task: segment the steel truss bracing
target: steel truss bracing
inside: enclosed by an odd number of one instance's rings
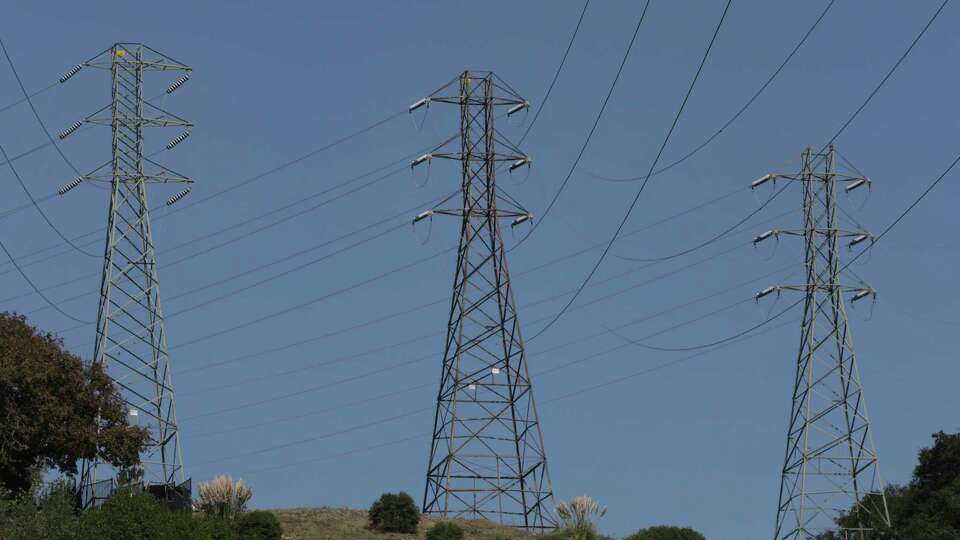
[[[529,164],[529,159],[494,129],[494,113],[499,108],[510,115],[528,104],[492,73],[467,71],[410,109],[439,102],[460,105],[460,135],[414,161],[414,166],[437,158],[459,161],[462,173],[461,206],[447,210],[442,204],[417,216],[416,221],[439,214],[460,217],[461,231],[436,410],[423,503],[423,513],[440,516],[484,519],[532,530],[553,529],[552,491],[544,447],[501,232],[501,220],[510,219],[514,225],[530,220],[532,216],[496,189],[496,172],[500,165],[516,168]]]
[[[96,504],[105,493],[100,487],[107,478],[118,476],[116,483],[132,482],[168,486],[184,482],[184,473],[165,323],[160,303],[160,286],[147,197],[147,185],[153,183],[182,183],[188,186],[167,203],[176,202],[189,190],[190,180],[155,163],[144,155],[144,128],[174,126],[189,131],[190,123],[149,104],[144,97],[144,73],[151,71],[184,72],[183,77],[168,88],[168,94],[180,86],[190,74],[190,68],[138,43],[118,43],[80,66],[110,70],[112,82],[112,103],[85,119],[83,123],[110,126],[112,131],[112,160],[78,180],[85,182],[103,182],[109,186],[110,200],[93,361],[105,366],[129,407],[132,422],[148,430],[150,438],[141,455],[141,467],[133,471],[116,471],[98,460],[84,462],[81,472],[81,498],[84,505]]]
[[[800,230],[773,230],[759,236],[758,241],[773,235],[803,236],[805,243],[806,284],[782,285],[764,290],[759,296],[782,290],[800,291],[806,294],[776,521],[775,540],[836,538],[862,540],[871,538],[876,524],[889,525],[890,520],[866,407],[843,295],[850,294],[852,301],[874,296],[874,291],[865,285],[849,286],[840,281],[845,269],[840,260],[841,240],[851,247],[873,239],[867,231],[842,229],[838,216],[838,187],[847,192],[870,183],[867,178],[837,171],[836,150],[831,144],[824,152],[804,151],[801,173],[769,175],[765,178],[800,182],[803,189],[804,227]]]

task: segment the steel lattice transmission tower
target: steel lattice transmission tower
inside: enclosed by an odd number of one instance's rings
[[[153,105],[144,97],[146,72],[160,71],[181,72],[181,76],[170,84],[165,93],[172,93],[190,78],[191,68],[139,43],[118,43],[71,70],[60,79],[63,83],[84,68],[98,68],[110,71],[112,84],[110,104],[61,132],[60,139],[65,138],[85,124],[110,126],[112,134],[112,159],[99,168],[61,188],[61,195],[85,182],[103,182],[109,186],[110,200],[93,361],[106,367],[139,425],[149,430],[150,438],[141,456],[141,468],[123,473],[116,483],[142,482],[148,485],[172,486],[185,480],[165,324],[159,296],[160,288],[147,194],[147,184],[183,184],[187,187],[170,197],[166,204],[173,204],[189,192],[191,181],[152,161],[144,150],[144,127],[178,127],[184,130],[165,146],[169,150],[188,138],[192,124]],[[112,471],[106,473],[108,466],[96,460],[83,463],[80,480],[81,498],[84,505],[95,504],[107,494],[114,484]]]
[[[757,294],[758,298],[784,289],[805,293],[801,333],[776,522],[775,539],[815,539],[829,532],[842,539],[871,539],[872,524],[889,524],[890,520],[866,407],[843,295],[851,294],[851,302],[875,296],[875,291],[864,284],[849,287],[840,280],[847,267],[841,264],[841,241],[851,247],[873,241],[870,233],[859,228],[843,229],[838,216],[838,190],[848,192],[869,184],[869,180],[857,174],[838,173],[835,148],[830,144],[825,152],[803,151],[801,171],[797,174],[769,174],[754,182],[754,186],[776,179],[800,182],[803,189],[803,228],[799,230],[774,229],[759,235],[755,242],[782,235],[803,236],[805,243],[806,284],[770,286]],[[838,523],[839,516],[850,513],[848,518]]]
[[[496,169],[507,166],[512,170],[530,164],[530,159],[494,129],[495,110],[504,108],[507,115],[526,109],[529,105],[494,73],[466,71],[437,91],[411,106],[410,111],[434,103],[459,104],[460,134],[413,161],[413,167],[439,158],[461,162],[462,188],[435,207],[416,216],[414,222],[440,215],[460,217],[461,231],[423,503],[423,513],[447,517],[481,518],[536,531],[553,528],[552,491],[547,463],[501,231],[501,221],[508,218],[513,226],[532,220],[532,215],[496,188]],[[450,210],[441,207],[459,194],[463,204]]]

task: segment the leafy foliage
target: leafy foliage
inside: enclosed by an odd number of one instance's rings
[[[237,526],[240,540],[281,540],[283,531],[279,521],[275,515],[271,512],[265,511],[253,511],[243,514],[238,521]]]
[[[655,526],[640,530],[632,535],[628,536],[625,540],[706,540],[704,535],[690,528],[684,528],[672,526]]]
[[[0,498],[0,538],[7,540],[33,540],[42,538],[52,540],[75,540],[79,521],[75,508],[75,502],[72,493],[62,489],[54,489],[42,496],[39,503],[31,496],[16,498]]]
[[[371,506],[368,514],[371,525],[374,529],[384,532],[394,532],[410,534],[415,534],[420,517],[419,512],[412,498],[405,491],[397,494],[385,493]]]
[[[463,538],[464,532],[460,526],[452,522],[439,522],[432,526],[426,533],[426,540],[460,540]]]
[[[28,324],[23,316],[0,313],[0,485],[16,496],[28,492],[36,471],[51,468],[70,474],[76,474],[78,460],[97,458],[122,469],[139,463],[139,452],[148,439],[147,430],[127,424],[127,408],[109,377],[99,365],[84,365],[80,358],[64,350],[62,341],[51,334],[45,334]]]
[[[955,540],[960,538],[960,434],[949,434],[939,432],[933,435],[934,445],[919,452],[918,464],[914,470],[912,481],[906,486],[889,486],[886,491],[886,500],[891,519],[889,527],[882,519],[883,500],[875,496],[868,497],[862,502],[860,510],[852,509],[838,520],[840,527],[855,527],[860,525],[874,529],[873,538],[895,538],[899,540]],[[840,538],[836,534],[829,533],[821,536],[825,540]]]
[[[181,540],[237,540],[238,536],[232,522],[213,518],[195,517],[190,512],[172,512],[150,495],[128,491],[118,491],[100,507],[77,513],[71,493],[60,490],[42,497],[39,503],[32,496],[0,501],[0,538],[7,540],[138,540],[142,539],[157,540],[174,539]]]

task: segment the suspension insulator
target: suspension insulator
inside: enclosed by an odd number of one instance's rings
[[[191,133],[190,131],[185,131],[172,140],[166,145],[166,149],[169,150],[173,148],[178,145],[189,137]]]
[[[83,64],[79,64],[72,68],[59,78],[59,83],[64,83],[75,75],[83,68]]]
[[[429,106],[430,101],[430,97],[425,97],[412,104],[408,108],[408,112],[412,112],[425,105]]]
[[[58,189],[58,195],[62,196],[69,191],[75,188],[81,184],[83,180],[83,176],[77,178],[71,182],[63,186]]]
[[[76,122],[67,128],[63,130],[58,133],[58,138],[62,140],[69,136],[83,125],[83,120]]]
[[[512,228],[517,226],[525,222],[532,220],[533,218],[532,214],[526,214],[528,215],[521,216],[515,219],[511,224]]]
[[[755,180],[751,184],[751,189],[755,188],[767,182],[776,178],[776,175],[772,173],[768,173],[768,174]]]
[[[166,89],[166,93],[170,94],[175,91],[190,79],[190,74],[189,73],[179,78]]]
[[[525,101],[524,102],[516,105],[510,108],[507,113],[507,116],[511,116],[518,112],[529,108],[529,103]]]
[[[182,190],[171,197],[166,201],[166,205],[169,206],[174,204],[183,198],[190,193],[191,189],[189,187]]]
[[[427,161],[431,160],[433,156],[430,152],[415,159],[411,162],[411,168],[415,167]]]
[[[427,210],[416,215],[413,220],[413,223],[416,223],[433,215],[433,210]]]

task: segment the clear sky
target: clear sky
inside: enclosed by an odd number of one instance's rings
[[[875,86],[940,3],[839,1],[783,73],[739,120],[695,157],[650,182],[625,230],[630,231],[742,188],[731,196],[621,240],[576,305],[559,323],[527,346],[556,495],[562,500],[587,493],[611,508],[600,528],[616,535],[654,524],[690,525],[716,539],[769,537],[773,526],[799,330],[799,312],[786,315],[757,337],[680,362],[686,353],[656,353],[630,346],[603,329],[719,293],[622,330],[637,339],[698,319],[648,340],[665,348],[701,344],[742,331],[795,299],[747,301],[754,292],[800,270],[801,246],[793,238],[751,249],[749,239],[774,225],[797,226],[802,193],[791,188],[728,238],[680,258],[648,267],[628,259],[657,257],[696,245],[754,211],[768,192],[745,189],[752,180],[770,171],[794,171],[802,149],[823,144]],[[457,167],[435,163],[428,179],[405,171],[359,189],[374,176],[315,195],[439,141],[456,129],[456,114],[436,107],[420,129],[403,115],[347,143],[201,204],[154,218],[186,466],[196,482],[226,472],[251,483],[257,508],[332,505],[366,508],[383,490],[422,494],[428,444],[454,260],[451,253],[413,264],[456,243],[457,225],[449,219],[405,227],[247,290],[239,290],[386,231],[458,186]],[[536,106],[542,98],[580,13],[581,2],[427,2],[173,2],[150,4],[122,2],[7,2],[0,20],[0,32],[29,90],[46,87],[70,67],[118,41],[141,41],[195,68],[193,79],[161,104],[197,124],[189,140],[155,159],[197,180],[184,206],[399,112],[467,68],[493,70]],[[908,480],[918,448],[937,430],[958,430],[959,320],[954,268],[960,259],[957,174],[952,175],[853,269],[880,292],[875,307],[861,302],[849,311],[883,476],[894,483]],[[638,184],[604,182],[588,175],[637,176],[647,172],[724,5],[713,0],[653,3],[616,91],[581,165],[550,215],[509,260],[525,332],[530,337],[558,310],[595,261],[598,250],[554,261],[609,239]],[[957,151],[958,7],[950,4],[896,74],[837,142],[841,153],[874,181],[873,189],[844,199],[843,206],[864,226],[880,231],[951,162]],[[535,160],[531,175],[502,175],[499,184],[538,216],[560,184],[596,115],[642,7],[638,1],[594,1],[558,84],[523,148]],[[719,128],[773,71],[819,14],[826,2],[735,0],[695,92],[663,158],[672,162]],[[96,295],[72,297],[98,289],[100,260],[67,250],[62,256],[26,267],[41,288],[78,278],[47,294],[80,319],[96,319]],[[107,75],[91,70],[35,98],[40,114],[55,132],[110,100]],[[107,192],[84,186],[41,205],[69,236],[94,230],[106,223]],[[76,326],[31,294],[25,281],[0,262],[0,309],[24,312],[43,329],[62,330]],[[18,257],[59,242],[32,208],[0,220],[0,237]],[[49,147],[15,162],[34,195],[45,196],[75,176]],[[0,142],[14,155],[46,141],[25,104],[0,113]],[[81,130],[61,146],[80,170],[91,170],[110,158],[107,131]],[[387,222],[263,270],[195,292],[188,292],[389,218]],[[21,205],[27,198],[5,167],[0,173],[0,210]],[[92,324],[62,334],[70,348],[87,358],[92,354]],[[20,98],[15,80],[6,66],[0,68],[0,107]],[[161,148],[176,132],[150,132],[147,148]],[[564,399],[555,399],[636,372],[633,378]],[[329,203],[253,234],[257,228],[333,198]],[[516,141],[523,123],[502,121],[499,130]],[[147,96],[160,94],[169,80],[149,78]],[[173,193],[161,187],[150,192],[155,204]],[[297,440],[283,449],[235,457]],[[308,306],[252,322],[325,296]],[[237,225],[291,203],[291,208]]]

